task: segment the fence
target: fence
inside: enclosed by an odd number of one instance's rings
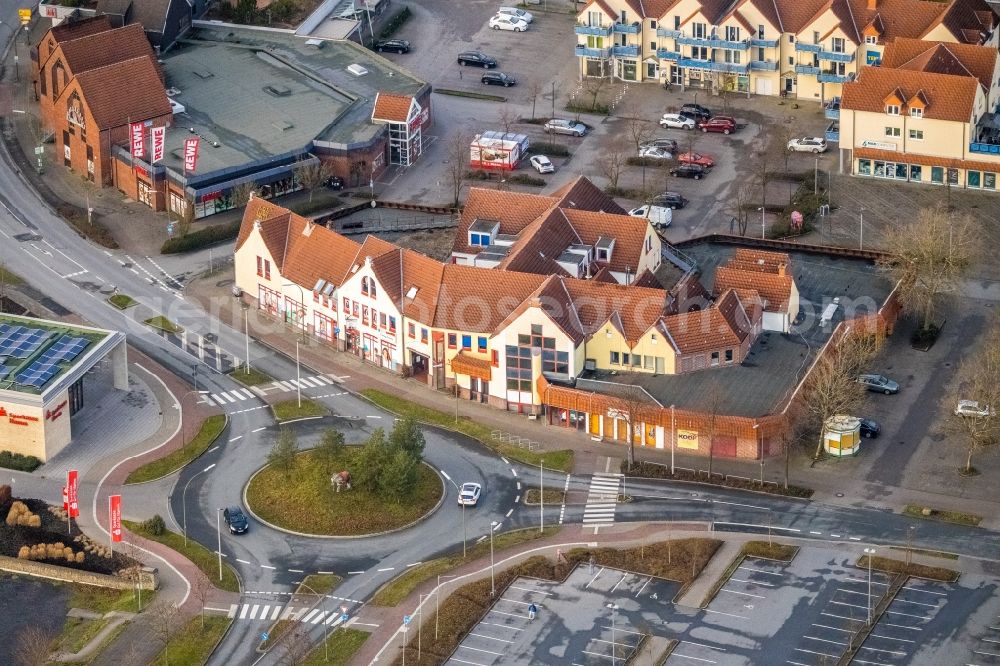
[[[534,441],[527,438],[516,435],[500,430],[491,430],[491,439],[499,443],[512,444],[532,452],[543,450],[543,445],[539,442]]]

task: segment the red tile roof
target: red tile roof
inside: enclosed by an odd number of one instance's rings
[[[664,317],[662,322],[678,352],[684,355],[722,349],[726,347],[738,347],[750,333],[749,320],[738,297],[734,291],[730,290],[725,292],[713,307]]]
[[[961,76],[879,67],[864,67],[855,81],[844,84],[841,106],[844,110],[865,111],[875,113],[885,113],[885,99],[897,89],[903,92],[904,98],[908,99],[918,91],[922,91],[928,103],[922,114],[926,118],[963,122],[970,122],[976,98],[978,79],[972,76]]]
[[[478,220],[497,220],[500,224],[499,234],[516,235],[558,202],[556,198],[525,193],[509,192],[474,187],[470,189],[460,217],[453,244],[453,252],[462,253],[477,253],[482,249],[468,245],[468,232],[471,225]]]
[[[558,200],[558,205],[565,208],[602,212],[624,215],[628,212],[620,206],[608,195],[595,185],[587,178],[583,176],[577,176],[574,180],[551,194],[552,197]]]
[[[729,289],[742,290],[756,290],[764,300],[766,312],[783,312],[788,307],[793,281],[791,274],[781,275],[744,270],[722,266],[716,270],[714,288],[714,293],[721,294]]]
[[[89,34],[61,42],[61,48],[64,62],[70,72],[77,76],[89,70],[140,57],[147,56],[155,61],[155,53],[150,45],[141,24],[136,23],[115,29],[110,29],[94,34]]]
[[[172,110],[160,77],[156,62],[152,57],[145,56],[130,59],[83,72],[75,77],[86,104],[101,130],[171,114]]]
[[[887,45],[882,57],[881,67],[886,68],[928,72],[961,76],[975,76],[987,92],[991,87],[997,59],[997,49],[985,46],[913,39],[898,38]]]
[[[440,328],[490,333],[545,280],[545,276],[507,271],[501,274],[494,270],[453,264],[444,264],[433,326]]]
[[[400,123],[404,123],[408,121],[409,117],[409,113],[413,100],[412,96],[392,94],[383,92],[377,92],[372,114],[372,119]]]
[[[58,25],[51,28],[49,35],[58,43],[105,31],[111,30],[112,26],[108,17],[103,15],[74,21],[68,20],[64,21]]]

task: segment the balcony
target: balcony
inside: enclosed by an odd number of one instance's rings
[[[821,45],[796,42],[795,49],[798,52],[806,52],[818,54],[818,59],[839,62],[853,62],[855,55],[854,53],[848,53],[829,51],[823,49]]]
[[[677,38],[682,36],[682,31],[678,30],[673,30],[662,28],[657,28],[656,33],[657,37]]]
[[[814,75],[820,75],[820,69],[818,66],[804,65],[795,65],[795,74]]]
[[[750,45],[753,47],[757,47],[772,48],[777,47],[778,43],[777,39],[752,38],[750,41]]]
[[[611,48],[611,55],[619,57],[638,57],[639,53],[639,45],[616,45]]]
[[[656,53],[657,57],[666,60],[676,61],[680,59],[681,55],[679,52],[671,51],[668,49],[664,49],[660,48],[662,49],[657,49]]]
[[[745,50],[749,48],[749,41],[732,41],[714,38],[701,38],[682,36],[677,36],[676,40],[678,44],[736,50]]]
[[[835,97],[825,105],[824,110],[825,118],[832,120],[839,120],[840,112],[840,97]]]
[[[839,142],[839,125],[837,121],[835,121],[830,123],[825,132],[825,139],[829,142]]]
[[[640,28],[640,24],[637,22],[630,24],[616,23],[613,26],[613,32],[620,34],[639,34]]]
[[[854,77],[850,74],[839,75],[833,72],[822,72],[817,77],[819,82],[824,83],[845,83],[851,80]]]
[[[610,56],[610,48],[590,48],[582,44],[578,44],[576,47],[576,56],[581,57],[600,58],[605,59]]]
[[[688,58],[682,58],[677,62],[680,67],[732,73],[738,73],[742,74],[747,72],[748,68],[748,64],[742,64],[719,62]]]
[[[750,62],[750,69],[754,71],[776,71],[778,67],[777,62],[767,61],[761,61],[755,60]]]
[[[991,154],[1000,156],[1000,145],[988,143],[969,143],[969,152],[979,154]]]
[[[604,26],[594,26],[577,24],[574,29],[575,33],[579,35],[602,36],[609,37],[612,31],[612,25]]]

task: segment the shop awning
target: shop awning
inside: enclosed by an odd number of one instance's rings
[[[457,374],[466,375],[488,381],[491,379],[492,368],[491,363],[487,360],[474,357],[461,352],[451,360],[451,369]]]

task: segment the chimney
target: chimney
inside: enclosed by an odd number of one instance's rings
[[[867,0],[867,7],[869,11],[876,11],[878,7],[878,0]]]
[[[782,262],[777,265],[777,275],[784,277],[786,274],[787,264]],[[876,0],[869,0],[870,3]]]

